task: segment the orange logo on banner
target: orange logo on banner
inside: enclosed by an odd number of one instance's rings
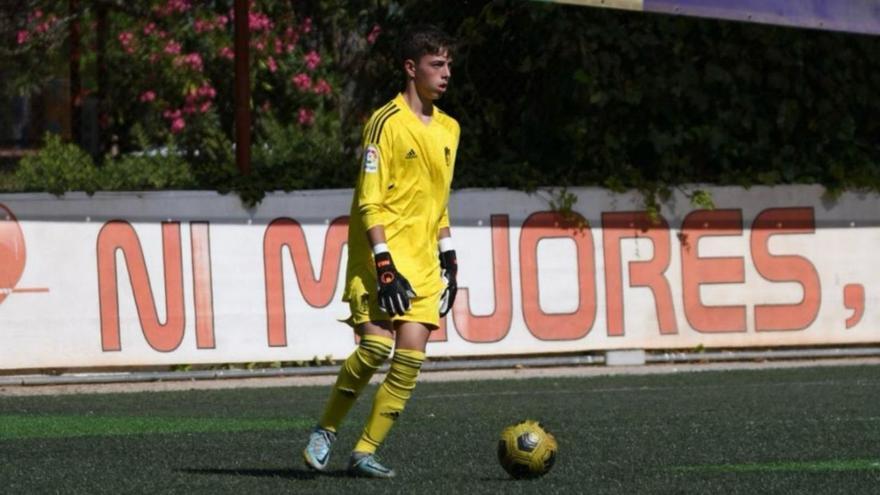
[[[14,290],[24,270],[26,259],[26,253],[24,237],[15,217],[4,205],[0,204],[0,304]]]
[[[17,286],[25,268],[26,260],[26,250],[24,236],[17,220],[13,213],[4,205],[0,203],[0,304],[12,293],[29,293],[48,292],[48,288],[22,288]]]

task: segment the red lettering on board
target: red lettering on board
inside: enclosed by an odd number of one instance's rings
[[[430,332],[429,342],[444,342],[448,341],[447,326],[446,318],[440,318],[438,323],[438,327]]]
[[[512,295],[510,249],[509,234],[509,217],[505,215],[491,215],[491,231],[493,266],[494,310],[490,315],[473,315],[470,309],[469,289],[460,286],[452,312],[454,325],[461,337],[466,341],[478,343],[496,342],[504,338],[510,330],[512,318]]]
[[[541,340],[574,340],[582,338],[590,331],[595,320],[597,303],[596,299],[594,246],[592,234],[583,218],[576,214],[578,218],[568,220],[556,212],[539,212],[531,215],[523,222],[520,238],[520,261],[523,313],[526,326],[535,337]],[[539,299],[537,249],[540,239],[567,238],[575,242],[577,253],[578,307],[573,313],[553,314],[546,313],[541,309]]]
[[[847,329],[853,328],[860,322],[864,313],[865,305],[865,294],[864,287],[860,284],[847,284],[844,288],[844,307],[852,311],[852,314],[846,319],[845,324]]]
[[[699,257],[699,243],[702,238],[718,236],[737,236],[742,234],[742,214],[740,210],[697,210],[688,214],[683,221],[681,233],[682,293],[685,315],[691,327],[700,332],[742,332],[746,330],[746,311],[744,305],[729,305],[707,306],[702,303],[700,295],[700,286],[710,284],[731,284],[744,282],[744,262],[742,257]]]
[[[180,222],[162,222],[163,258],[165,285],[166,322],[160,324],[143,251],[138,236],[131,224],[125,221],[108,221],[98,234],[97,245],[98,279],[102,345],[104,351],[121,351],[119,319],[116,252],[122,251],[143,333],[149,345],[157,351],[168,352],[175,350],[180,344],[184,335],[185,323],[180,228]]]
[[[26,260],[26,252],[24,236],[17,220],[13,213],[0,203],[0,304],[15,289],[24,271]]]
[[[196,344],[198,349],[215,349],[213,299],[209,222],[192,222],[190,226],[193,279],[193,290],[196,332]]]
[[[264,236],[264,267],[266,295],[268,342],[271,347],[283,347],[287,345],[286,316],[282,263],[282,251],[285,246],[289,250],[299,288],[304,299],[311,307],[320,308],[327,306],[332,300],[335,290],[341,264],[342,249],[347,241],[348,229],[348,216],[342,216],[333,220],[326,232],[320,276],[316,277],[314,268],[310,260],[309,251],[302,228],[298,222],[290,218],[279,218],[269,223]]]
[[[653,244],[653,255],[651,259],[628,262],[630,287],[648,287],[654,296],[656,314],[661,334],[677,334],[677,326],[671,289],[665,273],[669,266],[671,257],[669,226],[664,218],[658,217],[655,221],[645,212],[611,212],[602,214],[603,244],[605,271],[607,330],[609,336],[624,336],[624,307],[621,252],[621,239],[647,237]]]
[[[796,282],[802,286],[803,296],[801,302],[794,304],[763,304],[755,306],[755,331],[781,331],[800,330],[809,326],[818,315],[821,299],[820,281],[817,271],[811,262],[804,257],[792,255],[774,255],[770,253],[768,244],[771,237],[775,235],[796,234],[813,234],[815,230],[814,212],[812,208],[774,208],[765,210],[757,215],[752,225],[750,244],[753,262],[758,273],[767,280],[775,282]]]

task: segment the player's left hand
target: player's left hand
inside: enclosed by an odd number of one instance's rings
[[[385,252],[374,255],[376,265],[378,284],[378,304],[381,309],[392,316],[402,316],[411,308],[411,299],[417,296],[407,279],[401,274],[396,269],[389,252]]]
[[[447,285],[441,296],[440,305],[440,316],[445,317],[453,306],[457,291],[457,260],[455,250],[449,250],[444,252],[440,253],[441,277],[446,281]]]

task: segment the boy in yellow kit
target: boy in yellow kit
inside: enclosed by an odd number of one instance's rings
[[[303,453],[307,467],[325,472],[337,429],[370,378],[395,349],[388,374],[376,393],[370,416],[348,463],[350,474],[380,478],[392,478],[396,473],[382,464],[373,455],[404,408],[414,389],[431,331],[437,328],[441,317],[451,309],[456,293],[457,260],[451,241],[447,205],[460,133],[458,123],[433,104],[447,90],[450,74],[452,39],[434,26],[419,26],[406,33],[400,41],[400,59],[407,79],[404,91],[374,113],[364,128],[361,168],[351,207],[348,244],[349,251],[344,299],[349,303],[352,315],[349,320],[362,340],[342,366],[322,416]]]

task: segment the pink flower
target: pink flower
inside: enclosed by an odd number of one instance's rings
[[[300,31],[307,34],[311,32],[312,28],[312,18],[310,17],[306,17],[300,27]]]
[[[21,30],[17,32],[17,42],[20,46],[21,45],[27,42],[30,36],[28,31],[26,30]]]
[[[254,31],[267,30],[265,31],[271,30],[273,26],[272,22],[267,15],[259,12],[249,12],[248,22],[250,30]]]
[[[281,40],[279,39],[275,39],[274,42],[274,50],[276,55],[279,55],[283,53],[283,44]]]
[[[285,30],[284,37],[286,41],[284,45],[285,50],[288,54],[293,51],[297,42],[299,38],[299,35],[293,27],[289,27]]]
[[[169,120],[175,120],[180,118],[181,116],[181,111],[180,109],[176,109],[172,110],[168,109],[170,110],[165,110],[163,113],[163,117]]]
[[[134,49],[132,45],[134,38],[134,34],[130,32],[125,31],[118,34],[118,39],[121,45],[126,53],[130,54],[134,53]]]
[[[38,25],[35,29],[36,32],[41,34],[46,32],[48,31],[50,27],[50,23],[48,22],[43,22]]]
[[[305,91],[311,88],[312,83],[311,78],[308,74],[303,73],[299,73],[291,78],[291,80],[296,87],[301,91]]]
[[[370,32],[367,36],[366,39],[369,44],[374,44],[378,38],[382,30],[378,24],[375,24]]]
[[[313,49],[304,56],[304,60],[306,65],[309,70],[313,70],[321,63],[321,58],[319,54]]]
[[[311,125],[314,121],[315,116],[314,111],[303,107],[298,109],[298,121],[300,125],[306,126]]]
[[[229,18],[227,16],[223,15],[218,15],[215,19],[215,23],[217,27],[223,27],[229,22]]]
[[[166,54],[173,55],[179,54],[181,50],[181,45],[177,42],[172,40],[167,43],[164,48],[164,51]]]
[[[198,88],[197,92],[198,96],[207,98],[212,99],[216,96],[216,91],[208,82],[204,82],[202,86]]]
[[[221,58],[225,58],[229,60],[234,60],[234,51],[229,47],[228,46],[224,46],[219,50],[218,54]]]
[[[214,28],[213,22],[209,20],[196,19],[194,23],[194,29],[196,33],[200,33],[210,31]]]
[[[273,57],[269,56],[266,61],[266,64],[268,69],[271,73],[275,73],[277,71],[278,67],[276,62]]]
[[[160,16],[167,16],[176,13],[182,13],[190,10],[191,6],[190,0],[168,0],[164,6],[158,5],[152,9]]]
[[[122,46],[127,48],[132,42],[134,38],[133,33],[126,31],[122,31],[118,36],[119,41]]]
[[[332,92],[332,88],[328,82],[323,79],[319,79],[312,89],[315,94],[329,94]]]
[[[204,101],[199,107],[199,111],[200,113],[204,113],[208,112],[211,108],[212,104],[211,101]]]
[[[149,36],[151,34],[156,31],[157,28],[155,23],[151,22],[150,21],[143,29],[143,33],[145,36]]]
[[[201,72],[203,68],[203,62],[200,54],[194,52],[188,54],[183,57],[186,64],[190,66],[194,71]]]
[[[173,120],[170,127],[170,131],[175,134],[182,132],[186,125],[185,121],[182,117],[178,117]]]
[[[143,102],[151,102],[155,100],[156,98],[156,94],[155,92],[151,90],[146,90],[140,97],[140,101]]]

